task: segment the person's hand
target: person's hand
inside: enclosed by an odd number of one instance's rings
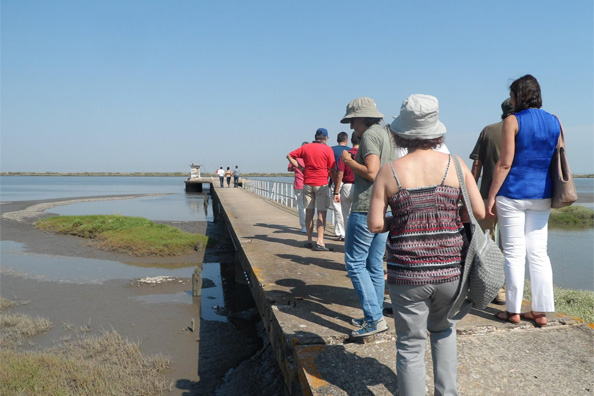
[[[486,210],[487,217],[492,218],[493,218],[496,216],[495,207],[495,199],[494,197],[490,197],[488,200],[485,208]]]
[[[336,203],[340,203],[340,195],[334,195],[333,198],[334,202]]]
[[[341,154],[341,158],[345,164],[346,164],[353,159],[353,157],[351,153],[347,150],[343,150],[343,151]]]

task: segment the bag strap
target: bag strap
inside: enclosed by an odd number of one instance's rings
[[[471,223],[477,223],[473,213],[472,208],[467,190],[465,181],[461,166],[458,159],[456,155],[450,154],[451,158],[453,159],[460,186],[462,193],[465,206],[470,217]]]
[[[463,197],[464,202],[472,224],[476,224],[477,222],[474,216],[470,202],[463,173],[457,156],[450,154],[451,158],[453,159]],[[466,298],[466,294],[464,294],[465,299],[462,302],[458,308],[451,307],[448,316],[453,315],[448,319],[454,323],[462,319],[470,311],[473,306],[472,302]],[[464,293],[463,288],[467,287],[468,277],[465,285],[461,284],[456,299],[457,301],[460,297],[460,293]],[[464,273],[469,273],[470,267],[468,268],[464,268]],[[472,261],[464,265],[472,266]],[[453,309],[457,309],[457,312],[452,312]],[[464,275],[462,275],[462,280],[464,280]]]
[[[565,147],[564,130],[562,125],[558,117],[555,114],[555,118],[558,120],[560,128],[560,133],[557,144],[557,148],[563,147],[564,149]]]

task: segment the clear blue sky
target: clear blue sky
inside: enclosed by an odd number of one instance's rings
[[[339,122],[349,101],[358,96],[372,96],[389,123],[406,96],[415,93],[432,94],[440,100],[440,118],[447,127],[446,142],[451,151],[467,159],[483,126],[500,120],[500,104],[508,95],[508,84],[524,74],[533,74],[541,83],[544,109],[558,115],[564,124],[572,168],[575,173],[594,173],[594,85],[593,0],[560,1],[306,1],[189,1],[117,0],[85,1],[5,0],[1,1],[1,171],[189,172],[189,163],[201,163],[207,171],[238,164],[243,172],[286,172],[286,154],[312,138],[317,127],[328,128],[332,145],[339,131],[351,131]]]

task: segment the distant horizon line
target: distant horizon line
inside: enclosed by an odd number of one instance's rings
[[[0,172],[0,176],[98,176],[135,177],[188,177],[188,172]],[[294,175],[290,172],[275,172],[271,173],[255,172],[247,172],[245,173],[241,173],[240,176],[249,177],[259,176],[264,177],[289,177]],[[573,174],[573,178],[594,178],[594,174]],[[205,172],[202,176],[209,176],[218,177],[217,173]]]
[[[127,176],[136,176],[140,177],[142,176],[179,177],[188,177],[189,173],[187,172],[24,172],[18,171],[20,172],[0,172],[0,176]],[[293,173],[287,172],[266,173],[258,172],[246,172],[239,175],[241,176],[250,177],[257,176],[280,177],[289,176],[293,176]],[[216,173],[210,172],[204,172],[202,176],[214,176],[218,177]]]

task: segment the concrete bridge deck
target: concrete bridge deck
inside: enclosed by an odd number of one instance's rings
[[[237,258],[249,280],[251,290],[271,341],[285,380],[287,395],[397,395],[397,377],[395,371],[395,336],[392,318],[386,318],[390,326],[389,331],[366,339],[362,342],[351,342],[348,335],[354,328],[350,323],[351,318],[363,316],[357,298],[344,268],[344,244],[327,235],[327,246],[334,248],[334,252],[315,252],[302,246],[307,237],[301,233],[295,211],[265,200],[241,188],[213,188],[213,207],[217,221],[225,221],[237,252]],[[503,307],[492,305],[481,311],[473,311],[458,324],[458,382],[460,395],[506,395],[517,391],[523,395],[588,395],[594,393],[594,330],[580,321],[562,314],[549,315],[549,326],[537,328],[529,322],[513,325],[496,320],[492,315]],[[426,352],[428,394],[433,394],[430,348]]]

